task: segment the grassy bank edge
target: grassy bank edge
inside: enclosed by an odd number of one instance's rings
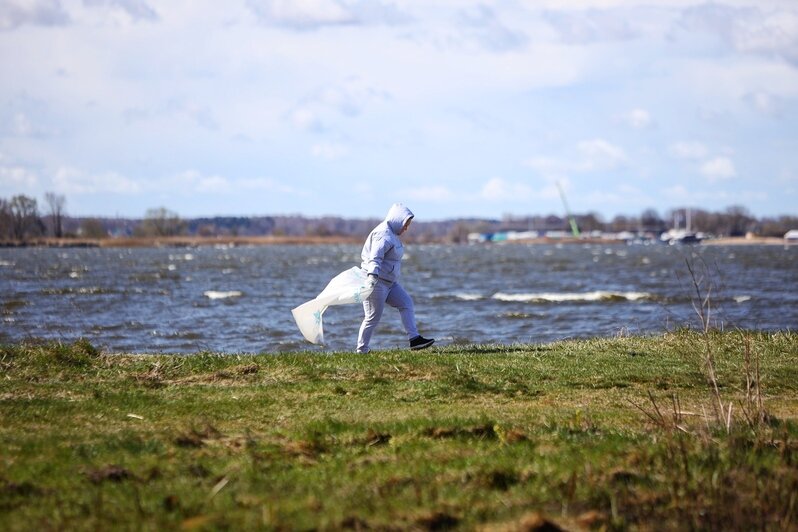
[[[570,528],[685,527],[708,528],[788,528],[797,521],[795,502],[798,399],[796,334],[790,333],[676,331],[662,336],[575,340],[543,345],[452,346],[427,352],[387,351],[366,357],[350,353],[106,355],[85,341],[4,346],[0,351],[3,460],[0,470],[0,522],[20,530],[35,522],[43,528],[89,528],[121,522],[136,528],[372,528],[421,529],[499,527],[520,530],[536,520]],[[717,392],[707,372],[707,347],[713,356]]]

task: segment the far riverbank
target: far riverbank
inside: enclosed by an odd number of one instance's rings
[[[269,235],[265,236],[251,236],[241,237],[233,236],[211,237],[187,236],[157,237],[126,237],[97,239],[77,238],[46,238],[34,239],[22,242],[18,241],[10,241],[0,242],[0,247],[30,247],[99,248],[174,247],[225,246],[295,245],[340,244],[347,244],[362,243],[360,238],[337,236],[280,236]]]
[[[29,247],[80,248],[124,248],[169,247],[232,246],[301,245],[321,245],[362,244],[362,237],[332,236],[291,236],[265,235],[263,236],[215,236],[211,237],[193,236],[149,237],[125,237],[96,239],[86,238],[40,238],[23,241],[0,241],[0,248]],[[700,244],[707,245],[789,245],[797,243],[778,237],[757,237],[727,237],[703,240]],[[518,244],[626,244],[624,240],[593,238],[544,238],[510,240],[501,243]],[[445,244],[452,242],[444,241],[424,242],[425,243]],[[410,243],[423,243],[409,239]],[[489,242],[483,245],[493,244]]]

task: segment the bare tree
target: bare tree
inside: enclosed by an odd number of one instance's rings
[[[751,226],[754,219],[746,208],[742,206],[736,205],[727,208],[725,213],[729,227],[729,234],[733,236],[744,236]]]
[[[64,206],[66,201],[65,196],[51,192],[47,192],[45,195],[45,199],[48,204],[50,210],[50,214],[53,236],[60,239],[63,235],[63,230],[62,223],[64,212]]]
[[[627,231],[634,230],[636,224],[634,218],[623,215],[616,215],[609,223],[609,229],[614,232]]]
[[[12,218],[12,236],[17,240],[22,241],[31,236],[40,236],[43,232],[43,225],[38,213],[37,203],[35,199],[22,195],[17,195],[12,198],[10,202],[10,210]]]
[[[13,238],[13,218],[11,210],[10,202],[3,198],[0,198],[0,239],[9,239]]]
[[[101,220],[94,218],[89,218],[84,220],[83,220],[80,226],[80,234],[87,238],[100,239],[108,237],[108,232]]]
[[[181,220],[177,214],[161,206],[160,208],[148,209],[144,219],[140,225],[136,230],[136,235],[149,237],[156,236],[176,236],[184,233],[186,226],[185,222]]]
[[[647,232],[660,233],[664,232],[666,229],[666,222],[661,218],[656,210],[652,208],[647,208],[640,214],[640,229]]]
[[[590,212],[583,215],[574,215],[577,220],[580,230],[586,232],[594,231],[603,229],[604,224],[601,218],[601,215],[595,212]]]

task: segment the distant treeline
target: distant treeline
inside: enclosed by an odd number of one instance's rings
[[[36,199],[23,195],[0,199],[0,241],[22,242],[43,237],[100,239],[104,238],[185,236],[218,237],[278,236],[349,237],[366,235],[380,219],[353,219],[334,216],[314,217],[286,215],[237,217],[210,217],[183,219],[176,213],[162,207],[148,210],[142,218],[73,217],[66,214],[66,199],[62,194],[46,193],[43,213]],[[798,228],[798,216],[786,216],[756,218],[744,207],[734,205],[719,213],[696,209],[671,209],[663,217],[654,209],[646,209],[638,216],[618,215],[608,222],[595,212],[574,216],[580,231],[629,232],[657,235],[674,227],[684,228],[689,218],[693,230],[716,236],[741,236],[751,233],[761,236],[781,237],[789,230]],[[463,218],[438,221],[416,221],[408,238],[416,242],[466,242],[469,232],[487,233],[510,230],[529,231],[570,231],[567,216],[551,215],[507,216],[500,219]]]

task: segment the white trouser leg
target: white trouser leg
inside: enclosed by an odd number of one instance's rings
[[[367,353],[372,335],[382,315],[386,302],[399,310],[402,322],[409,339],[415,338],[418,334],[415,319],[413,302],[411,298],[399,283],[390,284],[382,281],[378,281],[371,295],[363,302],[364,318],[359,331],[357,353]]]
[[[402,322],[405,330],[407,334],[408,340],[412,339],[419,335],[417,328],[414,312],[414,305],[412,299],[402,286],[397,281],[393,286],[389,292],[386,302],[391,306],[399,310]]]
[[[364,319],[361,325],[359,332],[357,348],[357,353],[365,353],[369,352],[369,345],[371,337],[381,317],[390,287],[390,285],[378,280],[372,292],[368,298],[363,301]]]

